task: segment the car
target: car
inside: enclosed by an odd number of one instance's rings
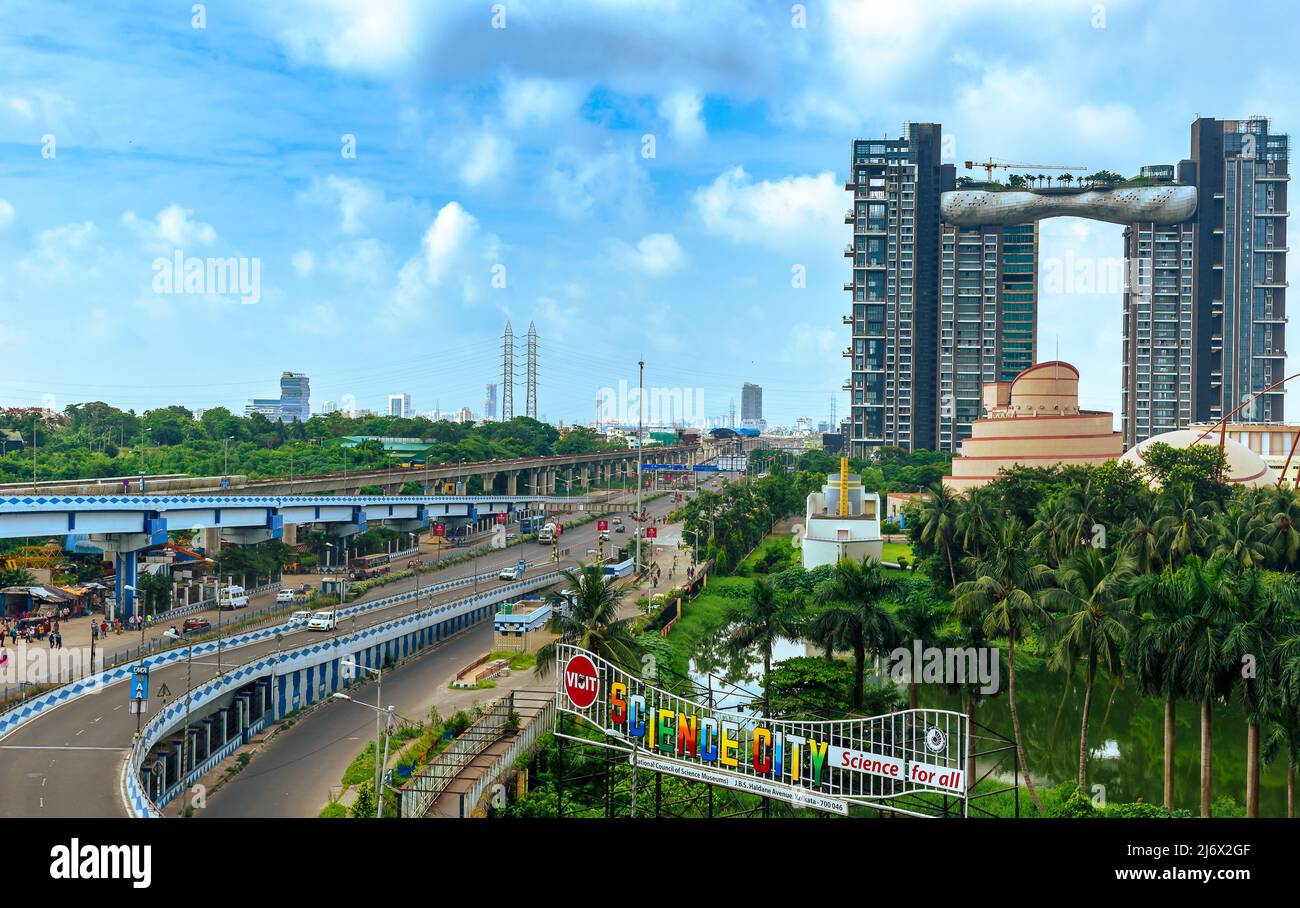
[[[207,618],[201,617],[192,617],[187,619],[183,622],[182,629],[182,633],[187,634],[194,634],[207,632],[212,629],[211,623]]]
[[[307,630],[313,630],[326,631],[335,629],[337,625],[337,618],[335,612],[332,610],[323,610],[313,613],[307,623]]]
[[[505,537],[507,541],[512,541],[517,538],[517,534],[512,532],[508,532]]]
[[[292,589],[286,588],[281,588],[277,593],[275,600],[277,604],[292,603],[296,600],[296,594]]]
[[[518,576],[515,568],[506,568],[501,571],[498,576],[498,580],[509,581],[515,580]]]
[[[412,559],[407,561],[406,566],[409,569],[418,568],[424,565],[423,561],[419,559]]]
[[[626,527],[620,523],[615,526],[614,532],[622,534],[622,533],[626,533]]]
[[[309,610],[297,610],[290,615],[288,622],[291,625],[298,625],[308,623],[313,613]]]

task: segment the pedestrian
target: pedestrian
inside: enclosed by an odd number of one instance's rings
[[[91,627],[92,641],[96,641],[99,636],[99,632],[98,625],[92,622]]]

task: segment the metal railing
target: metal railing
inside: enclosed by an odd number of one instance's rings
[[[493,700],[485,714],[436,756],[427,771],[413,776],[399,792],[399,815],[403,818],[422,818],[446,788],[475,757],[505,734],[514,710],[513,697]]]

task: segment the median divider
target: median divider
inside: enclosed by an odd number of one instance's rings
[[[237,667],[167,704],[145,725],[122,766],[119,791],[130,817],[161,817],[161,808],[269,723],[330,696],[364,674],[342,665],[346,661],[367,668],[378,668],[390,660],[401,659],[492,616],[498,602],[559,582],[562,572],[552,571],[513,582],[448,603],[433,606],[354,632],[325,638],[283,652],[267,654]],[[229,695],[244,697],[243,705],[234,711],[237,727],[227,735],[225,718],[219,723],[223,740],[210,748],[210,739],[200,746],[197,735],[182,734],[182,742],[166,754],[156,755],[144,781],[140,773],[154,746],[190,715],[196,721],[206,721],[201,709]],[[367,610],[415,596],[415,591],[364,605]],[[342,617],[360,607],[339,611]],[[260,640],[276,629],[265,629]],[[250,695],[258,698],[249,709]],[[421,596],[435,589],[420,590]]]

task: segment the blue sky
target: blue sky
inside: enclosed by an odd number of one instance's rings
[[[1284,3],[1118,2],[806,2],[803,23],[792,3],[731,0],[504,0],[504,25],[490,2],[294,0],[206,3],[200,29],[188,4],[88,4],[7,0],[0,15],[0,403],[9,406],[102,399],[123,407],[240,405],[251,396],[274,396],[284,368],[311,375],[314,406],[351,395],[359,407],[383,408],[388,392],[410,392],[417,411],[481,406],[484,383],[499,380],[500,331],[508,318],[520,336],[533,320],[541,336],[540,414],[554,422],[592,419],[599,388],[636,381],[636,359],[645,357],[647,386],[704,390],[706,413],[724,414],[746,380],[763,384],[768,421],[828,418],[833,395],[843,416],[847,297],[845,165],[853,136],[897,135],[906,120],[943,122],[955,161],[985,156],[1122,171],[1186,157],[1192,119],[1267,114],[1285,132],[1298,121],[1295,17]],[[1068,287],[1042,296],[1040,359],[1056,354],[1081,366],[1085,405],[1119,406],[1120,293]],[[155,262],[182,249],[186,257],[256,260],[261,288],[255,304],[205,285],[192,294],[156,293]],[[1043,224],[1041,256],[1101,268],[1120,254],[1120,227],[1060,218]],[[356,157],[343,155],[343,136],[355,136]],[[807,285],[791,286],[797,265]]]

